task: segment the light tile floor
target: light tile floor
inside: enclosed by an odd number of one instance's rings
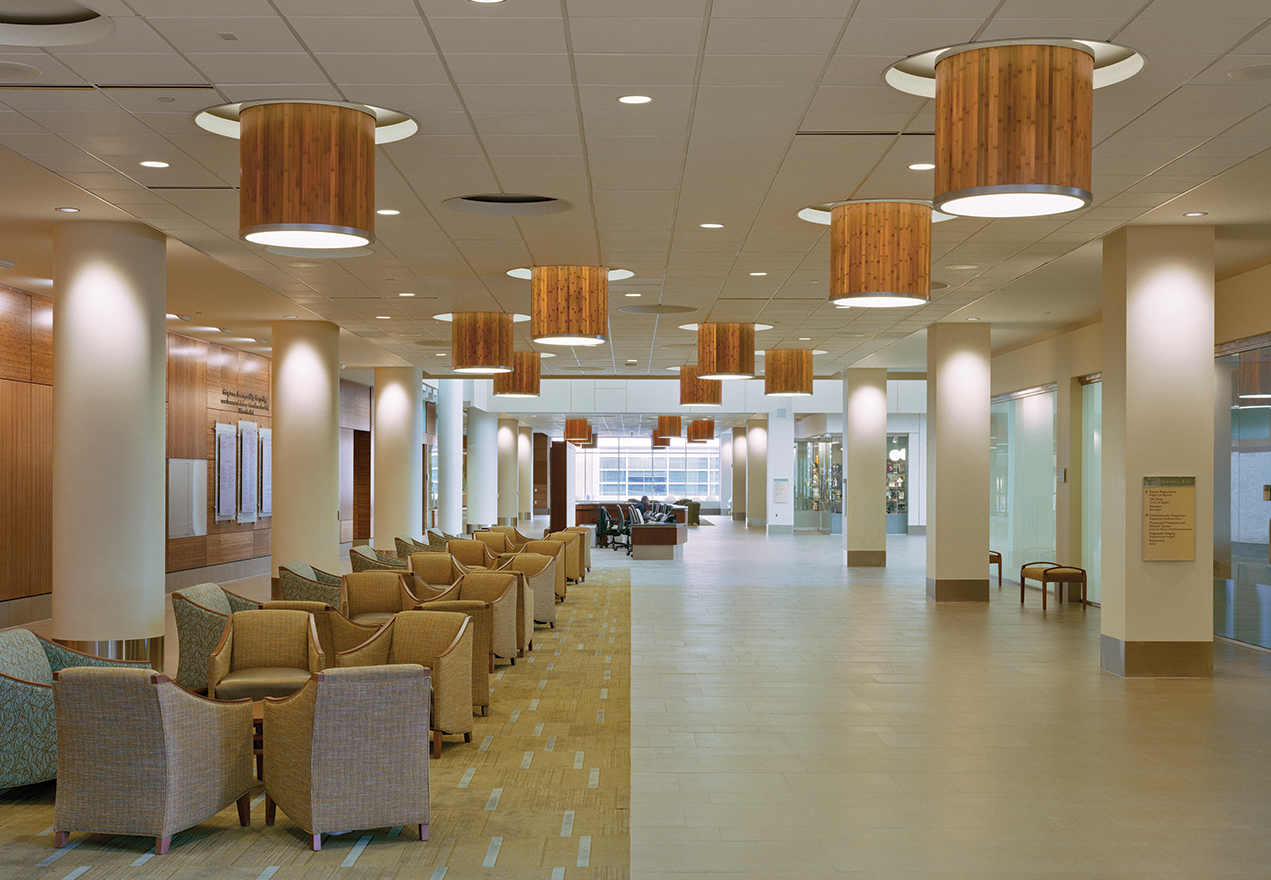
[[[1265,878],[1271,875],[1271,655],[1217,643],[1214,680],[1124,680],[1099,669],[1099,609],[1052,605],[1044,614],[1036,591],[1021,608],[1017,586],[994,587],[989,605],[931,605],[925,599],[923,538],[892,536],[887,569],[845,569],[839,536],[767,537],[718,517],[716,526],[692,529],[682,562],[632,562],[632,877],[638,880],[723,877],[840,878]],[[607,565],[627,557],[598,550]]]

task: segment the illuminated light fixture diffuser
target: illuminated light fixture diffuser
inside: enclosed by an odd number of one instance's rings
[[[599,345],[608,341],[608,271],[602,267],[571,265],[533,266],[531,272],[531,338],[536,342],[552,345],[585,346]]]
[[[698,377],[704,379],[748,379],[754,377],[754,342],[755,324],[730,322],[726,323],[701,323],[697,329],[697,357]]]
[[[1091,205],[1091,154],[1093,89],[1126,79],[1143,66],[1142,56],[1126,47],[1092,41],[1043,39],[996,41],[958,45],[913,56],[893,65],[885,73],[886,81],[902,91],[936,98],[934,209],[959,216],[992,217],[1046,216],[1075,210]]]
[[[930,301],[931,206],[919,201],[875,201],[863,200],[836,205],[832,210],[831,233],[830,302],[840,306],[867,307],[896,307],[924,305]]]
[[[496,374],[493,379],[493,394],[497,396],[520,398],[536,398],[540,396],[541,380],[541,356],[538,352],[522,351],[514,351],[513,356],[513,368],[511,372]]]
[[[681,416],[659,416],[657,424],[657,432],[660,436],[667,437],[679,437],[682,431]]]
[[[683,365],[678,368],[680,375],[680,406],[722,406],[722,385],[721,381],[703,379],[698,376],[698,371],[696,365]]]
[[[512,314],[496,312],[455,312],[452,321],[452,370],[457,373],[476,374],[490,374],[507,373],[513,370],[513,345]]]
[[[813,351],[805,349],[772,349],[765,352],[764,392],[766,396],[811,396],[813,392]]]

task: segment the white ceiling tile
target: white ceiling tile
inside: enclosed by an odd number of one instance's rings
[[[704,86],[810,86],[815,83],[824,65],[824,58],[813,56],[731,55],[711,54],[703,59],[700,82]]]
[[[399,17],[361,17],[356,26],[351,28],[346,14],[337,16],[320,17],[292,16],[287,19],[309,51],[316,54],[335,53],[374,54],[378,53],[407,55],[423,52],[432,54],[434,48],[423,20],[416,14]]]
[[[620,18],[582,17],[570,21],[570,34],[573,51],[583,54],[694,54],[698,51],[702,27],[702,18],[649,18],[627,17]]]
[[[521,84],[570,84],[572,80],[568,56],[562,53],[554,54],[463,54],[451,51],[445,55],[445,60],[456,83],[498,83],[511,82]]]
[[[854,16],[837,50],[837,55],[892,55],[896,60],[936,48],[967,42],[973,38],[982,23],[980,18],[867,19]],[[950,11],[946,4],[945,13]]]
[[[204,76],[193,68],[186,60],[174,55],[143,54],[121,55],[79,54],[65,56],[61,59],[68,69],[88,81],[98,85],[202,84],[206,81]]]
[[[447,55],[458,53],[506,53],[510,56],[524,52],[529,46],[541,53],[564,53],[566,49],[564,26],[558,18],[455,18],[429,17],[440,50]],[[519,81],[515,75],[508,75],[503,80],[511,82]],[[507,73],[512,71],[505,66],[500,65]]]
[[[218,83],[267,84],[293,84],[326,83],[326,78],[309,55],[293,53],[267,53],[263,54],[243,53],[191,53],[187,57],[210,81]]]
[[[150,17],[148,22],[181,53],[200,52],[204,53],[225,52],[235,53],[252,52],[300,52],[304,50],[284,21],[272,13],[267,4],[261,2],[260,7],[269,17],[264,17],[259,11],[252,17]],[[217,11],[223,11],[226,4],[217,2]],[[224,39],[221,34],[232,34],[235,40]]]
[[[322,53],[315,56],[318,64],[329,77],[342,84],[353,85],[368,84],[418,86],[449,86],[448,78],[439,57],[430,53],[400,54],[376,53],[355,54],[349,53]],[[355,89],[350,91],[361,92],[365,90]]]

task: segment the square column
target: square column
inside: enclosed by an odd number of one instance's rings
[[[1214,404],[1214,228],[1173,226],[1169,227],[1127,227],[1106,237],[1103,244],[1103,384],[1101,668],[1128,677],[1211,677],[1213,673],[1213,585],[1212,578],[1214,422],[1210,417]],[[1166,545],[1148,541],[1144,485],[1148,477],[1181,477],[1194,479],[1193,501],[1183,495],[1176,539]],[[1185,533],[1190,513],[1191,547]]]
[[[886,513],[887,369],[848,369],[843,372],[844,416],[843,428],[844,520],[845,559],[847,566],[886,566]]]
[[[794,478],[795,474],[794,451],[794,411],[789,398],[778,398],[788,405],[775,408],[770,412],[767,424],[767,452],[765,468],[766,484],[765,490],[767,531],[769,535],[794,535]]]
[[[989,546],[990,327],[986,324],[934,324],[927,328],[927,563],[927,599],[936,602],[988,602],[987,557]]]

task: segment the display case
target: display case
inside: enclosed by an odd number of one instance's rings
[[[795,530],[816,531],[826,534],[842,534],[842,494],[843,490],[841,436],[836,434],[796,441]]]
[[[887,503],[886,532],[892,534],[908,534],[908,506],[909,502],[908,461],[909,434],[888,434],[887,439],[886,481]]]

